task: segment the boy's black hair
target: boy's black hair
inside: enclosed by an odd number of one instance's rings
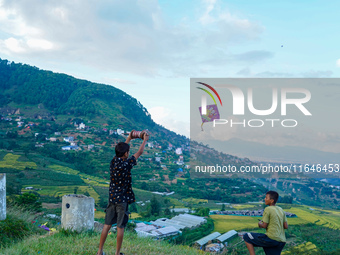
[[[268,194],[271,200],[272,198],[274,201],[274,203],[275,205],[278,200],[279,196],[278,192],[274,191],[269,191],[265,194],[267,195]]]
[[[129,151],[130,147],[130,145],[124,142],[119,142],[115,147],[115,152],[117,157],[123,157],[125,153]]]

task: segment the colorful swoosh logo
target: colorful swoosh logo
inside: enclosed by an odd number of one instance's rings
[[[215,89],[211,86],[207,84],[200,82],[196,82],[198,83],[205,86],[210,89],[210,90],[214,92],[214,93],[217,97],[218,98],[221,105],[222,106],[223,106],[222,103],[221,99],[219,95]],[[210,95],[213,100],[215,104],[216,105],[217,105],[216,101],[214,97],[211,92],[206,89],[199,87],[197,87],[197,88],[202,90],[206,92],[209,96]]]

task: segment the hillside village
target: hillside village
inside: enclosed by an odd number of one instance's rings
[[[120,128],[113,129],[107,127],[107,124],[103,124],[104,128],[98,128],[90,125],[86,125],[82,122],[78,123],[75,121],[70,123],[74,127],[62,132],[56,131],[52,134],[33,132],[33,130],[42,123],[30,120],[32,119],[27,120],[24,116],[11,117],[13,115],[1,116],[1,121],[5,121],[15,129],[17,130],[18,135],[27,136],[33,133],[35,138],[40,138],[38,143],[36,141],[35,147],[43,148],[45,144],[51,142],[67,143],[70,144],[59,148],[64,151],[76,150],[74,151],[82,150],[93,151],[96,149],[101,149],[106,143],[100,139],[95,139],[96,143],[88,144],[84,140],[90,136],[94,136],[99,134],[118,140],[124,140],[127,136],[123,134],[130,131],[126,131]],[[189,152],[190,148],[189,141],[177,148],[175,148],[170,142],[164,150],[164,144],[162,145],[151,138],[146,147],[158,149],[156,150],[160,152],[155,152],[153,159],[149,156],[145,158],[160,163],[166,158],[161,154],[169,151],[173,151],[179,156],[171,162],[186,169],[189,169],[188,159],[186,159],[187,164],[184,163],[183,151]],[[166,164],[161,164],[162,168],[166,169]],[[183,172],[183,168],[180,168],[179,172]],[[6,135],[8,131],[6,133],[2,132],[2,135]],[[51,121],[54,121],[52,117]]]
[[[1,127],[0,137],[10,139],[16,138],[16,142],[5,142],[7,139],[0,141],[0,147],[10,150],[21,148],[26,154],[33,150],[58,158],[62,155],[76,156],[75,152],[86,153],[95,160],[99,160],[100,164],[91,164],[91,174],[94,174],[94,170],[106,180],[108,172],[107,166],[114,153],[114,146],[119,141],[124,141],[126,137],[125,133],[130,132],[120,125],[116,127],[109,122],[100,122],[83,118],[72,118],[65,116],[54,116],[46,113],[36,116],[31,114],[24,108],[11,108],[11,111],[1,108],[0,123]],[[140,159],[140,173],[139,180],[136,184],[138,188],[149,190],[153,192],[168,193],[172,192],[184,194],[188,194],[187,189],[179,191],[176,185],[180,184],[185,188],[190,174],[190,165],[192,161],[196,163],[203,157],[208,158],[213,162],[228,163],[247,165],[255,164],[246,158],[242,159],[231,155],[220,153],[206,146],[190,142],[187,138],[177,139],[167,139],[151,132],[150,140],[147,144],[145,152]],[[221,179],[213,185],[224,189],[228,188],[232,194],[251,194],[244,191],[246,187],[255,190],[262,186],[253,184],[247,186],[243,180],[232,185],[222,186],[225,180]],[[329,185],[321,189],[327,182],[322,183],[314,182],[318,187],[313,188],[314,191],[320,190],[321,194],[337,194],[340,185]],[[293,181],[289,187],[295,195],[302,188],[310,193],[299,181]],[[222,193],[216,188],[213,193],[207,192],[202,198],[217,198]],[[137,139],[132,144],[132,150],[136,150],[141,140]],[[193,192],[189,195],[198,198],[198,193]],[[241,198],[233,196],[234,201]],[[96,157],[101,151],[101,158]],[[204,181],[197,179],[196,183]],[[58,151],[65,154],[56,154]],[[232,202],[225,199],[223,202]],[[88,157],[86,164],[90,163]],[[208,187],[209,182],[203,186]],[[20,144],[26,145],[23,148]],[[87,169],[82,167],[82,171]]]

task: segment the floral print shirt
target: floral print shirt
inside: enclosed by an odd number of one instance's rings
[[[136,159],[134,156],[127,158],[120,158],[115,156],[112,160],[110,166],[110,176],[111,182],[110,180],[109,195],[109,202],[114,204],[121,203],[126,203],[130,204],[135,202],[135,196],[132,189],[132,184],[131,171],[132,167],[137,164]]]

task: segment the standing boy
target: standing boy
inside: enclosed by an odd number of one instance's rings
[[[243,238],[247,247],[249,251],[250,255],[255,255],[254,247],[263,247],[266,255],[280,255],[286,243],[285,233],[284,229],[288,229],[288,225],[287,220],[285,213],[282,208],[276,206],[276,202],[278,201],[279,195],[276,191],[267,191],[265,199],[265,204],[269,206],[264,209],[262,221],[257,224],[261,228],[266,228],[266,234],[258,233],[245,233]]]
[[[123,240],[124,233],[124,229],[128,221],[129,215],[128,208],[128,204],[135,202],[135,197],[132,188],[131,170],[133,166],[137,164],[136,159],[144,152],[145,145],[149,138],[148,134],[144,133],[143,141],[138,151],[133,156],[129,157],[129,151],[130,147],[128,143],[132,140],[132,130],[125,142],[119,142],[115,148],[116,155],[112,160],[110,166],[110,179],[111,179],[109,191],[109,204],[105,211],[106,213],[104,226],[101,235],[99,247],[97,255],[103,255],[103,247],[107,236],[112,224],[117,223],[117,240],[116,255],[123,255],[120,251]]]

